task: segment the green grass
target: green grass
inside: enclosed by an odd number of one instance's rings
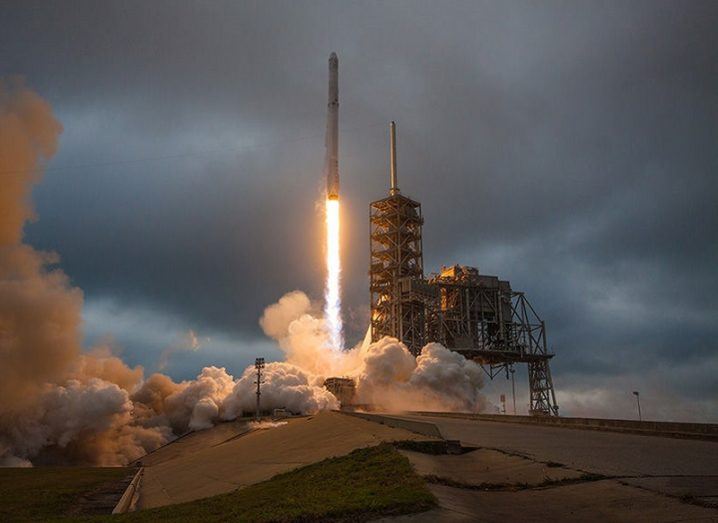
[[[360,449],[342,457],[328,459],[275,477],[269,480],[234,492],[192,502],[136,512],[111,519],[116,523],[142,521],[245,521],[249,522],[330,521],[364,521],[381,516],[420,512],[436,506],[436,501],[423,480],[413,470],[408,460],[387,443],[372,448]]]
[[[109,483],[120,482],[135,470],[124,468],[94,468],[48,467],[46,468],[0,468],[0,521],[41,521],[61,518],[73,510],[81,496]]]

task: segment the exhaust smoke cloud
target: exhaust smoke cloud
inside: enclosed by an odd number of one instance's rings
[[[331,330],[324,325],[325,321],[311,315],[311,303],[307,296],[297,290],[285,295],[278,303],[267,308],[260,322],[268,336],[275,338],[285,353],[286,362],[315,375],[314,383],[320,384],[326,377],[337,376],[352,377],[356,382],[356,403],[367,404],[386,410],[457,410],[478,412],[486,408],[485,400],[478,390],[483,386],[482,371],[478,365],[436,343],[426,345],[415,359],[405,345],[393,338],[387,337],[371,344],[368,337],[352,349],[341,352],[331,350],[326,342]]]
[[[188,431],[206,429],[217,422],[255,413],[254,369],[250,366],[236,379],[223,368],[207,365],[194,380],[178,382],[161,373],[145,376],[143,367],[130,368],[105,346],[83,348],[81,328],[83,296],[57,265],[60,259],[54,253],[40,252],[22,242],[23,224],[34,216],[30,201],[31,188],[40,181],[43,164],[55,153],[62,128],[47,102],[16,80],[0,81],[0,222],[0,422],[0,466],[20,466],[51,464],[125,465]],[[437,344],[428,345],[416,360],[399,341],[387,338],[373,344],[366,342],[348,351],[335,351],[334,330],[306,295],[295,290],[267,308],[259,322],[267,335],[277,341],[287,360],[266,364],[262,393],[263,409],[284,408],[297,413],[310,413],[339,407],[337,399],[322,386],[328,376],[348,376],[356,378],[358,401],[387,409],[482,409],[480,368]],[[176,349],[163,349],[163,363],[176,351],[199,349],[198,337],[194,333]]]

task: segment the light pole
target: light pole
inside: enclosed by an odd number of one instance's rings
[[[513,412],[513,415],[516,415],[516,409],[515,388],[515,384],[514,377],[515,369],[511,365],[510,371],[511,375],[512,387]]]
[[[633,391],[633,394],[636,396],[637,400],[638,413],[639,417],[639,421],[642,421],[641,407],[640,404],[640,396],[638,391]]]
[[[260,418],[260,407],[261,385],[263,383],[262,376],[262,371],[265,366],[265,362],[264,358],[256,358],[255,362],[255,366],[257,373],[256,383],[257,387],[256,394],[256,408],[255,418],[258,422]]]

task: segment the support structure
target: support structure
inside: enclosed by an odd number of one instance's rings
[[[256,381],[254,382],[257,386],[256,393],[256,405],[255,420],[260,421],[260,412],[261,384],[265,383],[263,382],[262,372],[265,367],[265,358],[256,358],[255,362],[256,376]]]
[[[420,203],[400,193],[397,183],[396,156],[396,128],[393,121],[390,128],[390,192],[389,197],[370,203],[370,271],[371,338],[374,342],[388,335],[402,341],[414,355],[418,355],[426,343],[436,341],[480,364],[490,378],[503,374],[508,378],[516,363],[526,363],[528,368],[530,395],[529,413],[533,415],[559,415],[548,361],[554,356],[547,351],[545,325],[522,292],[513,291],[509,282],[494,276],[481,275],[476,268],[455,265],[442,268],[440,273],[424,277],[422,232],[423,220]]]
[[[398,193],[371,204],[370,215],[371,260],[370,279],[372,340],[375,341],[387,335],[396,337],[412,347],[422,344],[427,339],[423,327],[425,321],[423,304],[413,296],[411,290],[414,283],[423,281],[423,264],[421,230],[423,222],[420,204]]]
[[[413,291],[424,283],[422,233],[423,220],[419,203],[401,194],[397,185],[395,123],[391,121],[391,184],[389,197],[370,204],[370,293],[372,342],[389,335],[396,337],[412,348],[421,347],[427,342],[425,307],[421,299]]]

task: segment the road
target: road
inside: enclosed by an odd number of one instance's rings
[[[417,415],[402,415],[397,417],[434,423],[445,438],[460,440],[463,444],[497,449],[520,454],[542,461],[554,461],[576,469],[612,476],[718,476],[718,442],[670,438],[556,427],[551,427]]]
[[[395,424],[398,419],[433,423],[446,439],[460,440],[463,447],[475,447],[481,449],[458,456],[422,456],[405,452],[418,472],[430,481],[430,488],[439,500],[441,508],[421,515],[397,519],[415,522],[520,520],[529,521],[718,521],[718,442],[704,441],[478,420],[409,414],[375,415],[376,421]]]

